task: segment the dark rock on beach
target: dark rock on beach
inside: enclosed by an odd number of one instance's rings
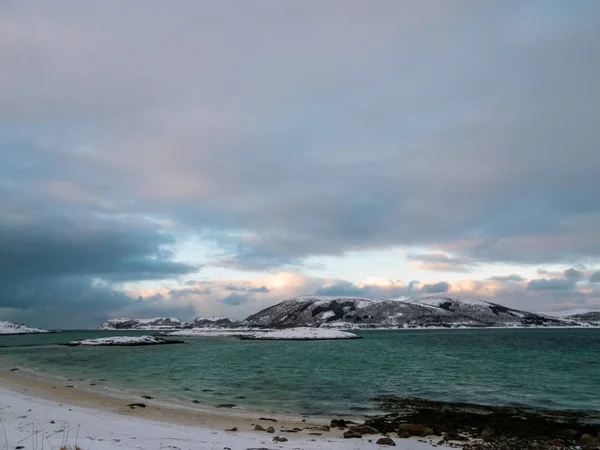
[[[562,411],[530,408],[522,406],[495,406],[448,402],[440,402],[416,398],[384,396],[375,399],[382,409],[388,413],[367,418],[364,424],[376,429],[382,433],[397,433],[400,438],[412,436],[425,436],[442,433],[445,437],[439,442],[446,445],[450,441],[470,441],[462,445],[465,450],[512,450],[560,448],[571,449],[597,446],[599,439],[596,437],[600,431],[600,412],[568,410]]]
[[[345,432],[344,431],[343,437],[347,439],[350,438],[362,438],[362,434],[356,431],[349,430]]]
[[[333,419],[332,421],[331,419],[330,426],[333,428],[339,428],[341,429],[346,428],[347,424],[352,423],[343,419]]]
[[[353,431],[359,433],[363,435],[374,434],[380,434],[380,432],[376,429],[368,425],[361,425],[357,426],[354,426],[350,427],[350,431]]]
[[[418,436],[423,437],[433,435],[433,431],[432,429],[421,424],[403,423],[398,426],[398,433],[407,432],[412,436]]]
[[[379,438],[376,442],[376,444],[381,445],[392,446],[396,446],[395,442],[390,438],[388,437],[381,437],[383,438]]]

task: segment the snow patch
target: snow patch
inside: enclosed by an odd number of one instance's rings
[[[0,321],[0,335],[7,334],[18,334],[41,333],[47,333],[50,331],[42,329],[29,327],[25,325],[12,323],[7,321]]]
[[[343,331],[332,329],[301,327],[292,328],[266,332],[256,332],[248,337],[252,339],[265,340],[319,340],[342,339],[356,339],[361,338],[355,334]]]
[[[123,346],[146,345],[154,345],[167,344],[173,342],[154,336],[113,336],[115,337],[110,337],[90,339],[74,341],[69,342],[68,345],[73,346]]]

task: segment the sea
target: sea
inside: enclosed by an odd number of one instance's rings
[[[204,337],[184,338],[186,344],[142,347],[67,347],[60,345],[72,340],[119,335],[143,335],[149,332],[65,331],[51,334],[0,336],[0,365],[6,367],[17,366],[36,374],[54,377],[59,382],[90,388],[104,388],[136,395],[149,395],[175,404],[212,406],[228,404],[247,410],[283,413],[357,417],[379,412],[376,397],[383,395],[494,405],[519,405],[537,408],[600,411],[600,329],[569,329],[479,329],[356,331],[364,339],[324,341],[253,341],[224,337]]]

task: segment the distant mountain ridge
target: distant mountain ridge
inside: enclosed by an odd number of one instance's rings
[[[405,328],[510,327],[555,326],[586,326],[582,323],[568,318],[561,318],[518,310],[478,299],[448,295],[433,295],[427,297],[384,300],[348,297],[326,297],[304,296],[289,299],[250,316],[246,320],[247,325],[280,328],[304,326],[317,327],[354,328]]]
[[[290,298],[251,315],[242,322],[224,317],[198,317],[190,324],[174,318],[134,319],[123,318],[106,320],[98,329],[103,330],[163,330],[261,328],[319,327],[349,329],[450,328],[531,327],[588,327],[600,326],[600,310],[565,316],[560,316],[524,311],[506,307],[502,305],[470,297],[450,295],[434,295],[423,297],[391,299],[377,299],[353,297],[317,296],[308,295]]]
[[[172,318],[156,317],[158,318],[146,319],[141,319],[119,318],[106,320],[97,328],[100,330],[178,330],[188,325],[186,323],[177,318]]]

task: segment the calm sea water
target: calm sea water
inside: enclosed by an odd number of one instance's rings
[[[48,335],[0,336],[0,365],[19,364],[55,375],[71,378],[81,387],[95,381],[116,388],[189,404],[195,399],[210,405],[229,403],[256,410],[297,413],[358,415],[376,409],[372,397],[383,394],[424,397],[429,399],[490,404],[520,404],[547,408],[600,410],[600,329],[490,329],[486,330],[360,331],[364,339],[344,341],[242,341],[229,338],[186,338],[186,345],[147,347],[65,347],[56,345],[75,339],[125,334],[121,332],[66,332]]]

